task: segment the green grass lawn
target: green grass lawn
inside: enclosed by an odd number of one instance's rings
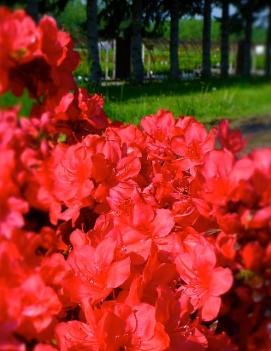
[[[196,80],[191,81],[146,83],[144,86],[134,86],[129,84],[125,84],[118,86],[105,86],[94,89],[103,95],[105,100],[105,111],[111,119],[137,123],[142,116],[155,113],[160,108],[171,110],[175,116],[186,115],[193,115],[199,120],[206,123],[212,123],[223,118],[227,118],[234,120],[256,116],[271,115],[271,82],[263,78],[252,78],[248,80],[235,78],[230,78],[226,80],[214,79],[208,81]],[[91,87],[89,91],[95,91]]]
[[[247,80],[235,78],[230,78],[226,80],[214,79],[207,81],[200,80],[172,82],[168,81],[147,83],[141,86],[128,84],[97,86],[99,87],[89,86],[88,88],[91,93],[96,92],[101,93],[105,100],[105,110],[108,116],[114,120],[120,120],[127,122],[138,123],[143,116],[156,113],[158,109],[163,108],[172,111],[175,116],[186,115],[192,115],[204,123],[211,124],[222,118],[226,118],[234,120],[258,116],[271,116],[271,82],[263,78],[252,78]],[[0,98],[0,106],[11,106],[16,103],[20,103],[22,107],[22,114],[28,115],[31,108],[31,102],[27,94],[18,99],[8,93]]]

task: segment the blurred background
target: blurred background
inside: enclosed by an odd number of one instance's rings
[[[14,8],[23,8],[37,21],[45,14],[53,15],[59,26],[70,33],[75,43],[75,49],[80,54],[81,63],[74,74],[79,85],[85,87],[91,92],[97,92],[103,95],[105,100],[105,110],[111,119],[137,123],[142,116],[156,112],[158,108],[170,109],[176,115],[193,115],[206,124],[212,124],[223,118],[230,118],[247,133],[257,133],[261,140],[270,144],[271,116],[271,0],[214,1],[208,0],[187,1],[183,0],[40,0],[17,1],[0,1],[0,4]],[[7,95],[0,100],[0,104],[14,104],[14,97]],[[28,113],[30,103],[27,96],[23,96],[20,102]]]

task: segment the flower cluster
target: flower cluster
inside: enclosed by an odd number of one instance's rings
[[[69,34],[58,30],[53,18],[45,17],[36,25],[22,10],[12,11],[0,8],[0,90],[21,94],[25,88],[35,101],[29,118],[21,116],[18,106],[0,111],[0,350],[23,351],[118,351],[122,350],[137,351],[238,351],[270,351],[271,339],[271,149],[258,150],[242,157],[237,156],[246,144],[239,132],[230,130],[226,120],[209,131],[189,115],[175,119],[170,112],[163,110],[142,119],[139,126],[110,122],[103,110],[103,98],[76,87],[71,74],[78,61]]]

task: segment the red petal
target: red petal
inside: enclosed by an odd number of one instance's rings
[[[217,297],[209,296],[208,298],[204,300],[204,303],[201,311],[202,319],[205,321],[210,321],[216,318],[219,312],[221,304],[221,298]]]
[[[223,294],[228,291],[231,287],[233,282],[233,279],[231,271],[229,268],[225,268],[219,267],[217,269],[216,267],[212,273],[212,277],[210,293],[214,296],[218,296]]]
[[[128,278],[130,274],[130,258],[128,257],[123,260],[116,262],[114,262],[111,266],[107,275],[107,287],[110,288],[116,288],[123,284]]]

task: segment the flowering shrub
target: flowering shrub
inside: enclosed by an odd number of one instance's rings
[[[237,155],[246,144],[239,132],[230,130],[226,121],[209,131],[190,116],[174,119],[170,112],[161,109],[157,114],[143,118],[139,126],[110,122],[103,110],[103,98],[76,87],[71,74],[79,61],[68,34],[58,30],[55,21],[45,16],[37,26],[22,10],[12,12],[2,7],[0,13],[0,93],[10,90],[18,96],[26,88],[35,101],[29,118],[21,116],[18,106],[0,111],[0,336],[0,350],[71,351],[110,351],[131,350],[160,351],[164,350],[201,351],[271,350],[271,149],[257,150],[241,158]]]

